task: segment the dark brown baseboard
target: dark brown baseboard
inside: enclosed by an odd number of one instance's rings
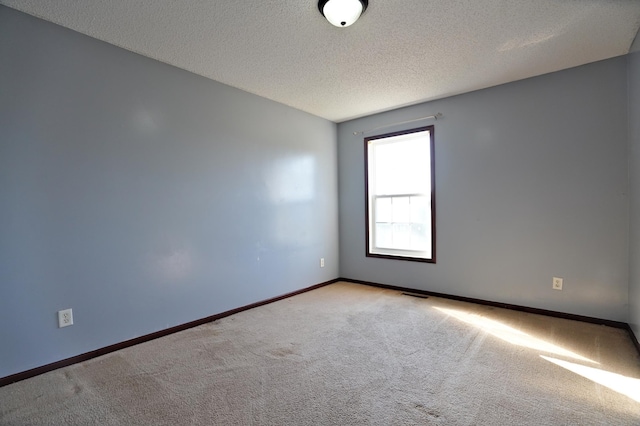
[[[640,342],[639,342],[637,337],[628,323],[626,328],[630,336],[632,341],[634,344],[637,350],[639,355],[640,355]]]
[[[472,303],[507,309],[542,315],[608,326],[627,330],[631,330],[627,323],[579,315],[541,309],[523,306],[466,297],[435,292],[384,284],[346,278],[340,278],[340,281],[344,281],[349,282],[404,292],[414,293]]]
[[[51,371],[84,361],[132,346],[159,338],[220,319],[240,312],[278,301],[287,298],[322,287],[339,281],[339,279],[334,279],[266,300],[261,301],[183,324],[162,330],[85,353],[12,375],[0,378],[0,387],[29,378]]]

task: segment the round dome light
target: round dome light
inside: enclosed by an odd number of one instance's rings
[[[318,4],[318,8],[325,18],[333,25],[337,27],[346,27],[352,25],[361,15],[366,9],[368,5],[368,0],[320,0]]]

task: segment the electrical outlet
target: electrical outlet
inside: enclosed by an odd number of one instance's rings
[[[73,325],[73,315],[72,310],[71,308],[59,311],[58,312],[58,318],[59,328],[66,327],[72,325]]]
[[[322,258],[320,260],[320,267],[323,268],[325,267],[325,260],[326,259]]]
[[[555,290],[562,290],[563,284],[563,278],[553,277],[552,284],[552,288]]]

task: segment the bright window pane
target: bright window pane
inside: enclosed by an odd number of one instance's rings
[[[385,223],[376,223],[375,227],[376,229],[375,236],[376,234],[376,246],[380,248],[393,248],[392,225]]]
[[[411,249],[421,251],[430,251],[430,233],[427,227],[422,224],[415,224],[415,223],[411,225]]]
[[[411,228],[410,224],[404,223],[393,223],[393,237],[392,235],[393,242],[393,248],[398,249],[406,249],[410,247],[411,237]]]
[[[430,215],[430,207],[429,198],[422,196],[411,196],[410,199],[410,205],[411,209],[410,214],[412,223],[427,223]]]
[[[386,197],[384,198],[380,198],[376,199],[376,222],[392,222],[392,202],[390,197]]]
[[[429,169],[424,167],[426,161],[429,165],[430,159],[429,144],[424,142],[424,136],[412,134],[390,138],[375,148],[375,195],[407,194],[414,193],[427,193],[430,189],[430,182]]]
[[[410,197],[392,197],[392,221],[396,223],[401,222],[405,223],[409,223],[411,220]]]

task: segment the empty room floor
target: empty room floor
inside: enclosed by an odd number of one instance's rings
[[[209,323],[0,388],[0,425],[52,424],[83,424],[356,425],[432,424],[455,425],[496,425],[500,424],[541,425],[635,425],[640,424],[640,357],[625,330],[433,297],[415,298],[398,291],[340,282]]]

